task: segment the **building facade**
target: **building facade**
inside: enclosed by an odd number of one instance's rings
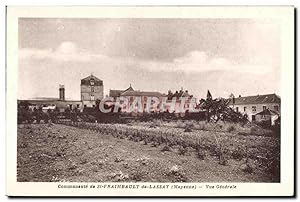
[[[190,105],[193,104],[192,99],[194,98],[192,94],[191,96],[188,91],[189,90],[185,90],[185,91],[182,89],[178,91],[175,91],[175,93],[173,93],[170,91],[168,92],[167,97],[167,104],[164,110],[165,111],[170,112],[174,111],[175,114],[179,114],[182,116],[184,116],[186,112],[188,112],[190,108]],[[175,105],[173,106],[173,110],[171,106],[175,100]],[[182,102],[184,102],[182,107]],[[193,103],[196,104],[196,102]],[[182,109],[180,108],[183,107]],[[195,105],[194,107],[196,107]]]
[[[81,80],[81,86],[80,84],[81,94],[81,100],[84,108],[85,107],[95,107],[96,103],[96,100],[102,100],[104,96],[103,93],[103,89],[104,89],[103,85],[103,81],[93,75],[91,75]]]
[[[163,94],[159,93],[161,92],[140,91],[125,91],[127,92],[123,92],[120,96],[121,99],[126,99],[128,100],[128,104],[126,107],[122,108],[122,112],[129,112],[133,110],[129,109],[133,106],[134,106],[133,111],[134,113],[153,112],[159,112],[160,110],[160,103],[162,102]],[[148,104],[152,105],[151,106],[148,110],[147,107],[148,98],[153,98],[155,97],[159,101],[156,106],[153,102]],[[134,103],[137,101],[140,101],[141,107],[142,108],[138,108],[138,103]]]
[[[110,90],[109,97],[112,97],[114,101],[112,102],[105,102],[109,105],[116,104],[120,104],[116,102],[118,97],[122,101],[126,100],[128,101],[127,105],[120,105],[121,109],[121,113],[122,112],[128,113],[126,112],[142,113],[147,112],[151,113],[168,112],[184,115],[189,109],[193,96],[189,94],[187,90],[185,91],[182,89],[173,93],[170,91],[166,94],[154,91],[142,91],[134,90],[131,86],[125,90]],[[183,99],[184,101],[183,106],[181,103]],[[149,105],[150,108],[147,108],[147,104]],[[183,112],[180,108],[183,107]],[[150,100],[151,97],[151,103]]]
[[[256,114],[268,109],[276,112],[280,115],[280,106],[281,100],[279,96],[275,94],[267,94],[263,95],[249,96],[244,97],[240,96],[236,98],[234,98],[234,97],[230,99],[229,106],[237,112],[239,112],[243,114],[247,114],[249,121],[257,121],[256,118]]]

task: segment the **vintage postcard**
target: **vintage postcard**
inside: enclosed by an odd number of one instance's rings
[[[165,6],[149,7],[13,7],[7,6],[7,81],[6,85],[7,115],[7,196],[149,196],[191,197],[212,196],[294,196],[294,109],[295,70],[294,57],[294,6],[212,7]]]

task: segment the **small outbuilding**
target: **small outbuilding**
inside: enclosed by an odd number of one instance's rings
[[[267,109],[264,110],[260,112],[255,115],[255,121],[258,122],[269,122],[270,125],[275,125],[275,123],[280,117],[280,116],[279,112],[271,110],[267,108]]]

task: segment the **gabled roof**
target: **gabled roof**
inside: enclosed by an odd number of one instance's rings
[[[279,115],[279,112],[268,109],[266,109],[256,114],[257,115]]]
[[[109,96],[112,97],[118,97],[123,93],[129,91],[134,91],[134,90],[131,85],[126,89],[124,90],[110,90],[109,92]]]
[[[119,97],[123,91],[124,90],[110,90],[109,93],[109,97]]]
[[[134,91],[134,90],[131,85],[125,90],[124,91],[124,92],[129,91]]]
[[[93,79],[94,81],[94,85],[103,85],[103,81],[98,78],[95,76],[91,74],[91,75],[85,78],[81,79],[81,85],[90,85],[90,80]]]
[[[229,105],[234,105],[232,104],[238,105],[255,104],[273,103],[280,103],[281,100],[279,96],[274,93],[275,94],[272,94],[259,95],[253,96],[239,97],[232,99],[230,99]],[[233,102],[234,100],[234,104]]]
[[[163,95],[159,92],[142,91],[141,91],[128,91],[124,92],[120,95],[123,96],[145,96],[158,97],[162,97]]]

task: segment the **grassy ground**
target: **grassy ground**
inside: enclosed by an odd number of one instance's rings
[[[116,137],[113,133],[119,132],[115,130],[110,130],[111,136],[106,132],[83,129],[70,126],[55,124],[27,124],[18,126],[18,168],[17,177],[18,181],[30,181],[49,182],[53,181],[100,182],[112,182],[116,181],[129,182],[134,182],[138,181],[147,182],[269,182],[278,181],[278,178],[256,169],[252,172],[245,172],[245,160],[228,159],[227,165],[220,165],[220,159],[213,155],[205,155],[204,160],[199,159],[197,151],[192,148],[187,147],[183,155],[180,151],[181,148],[175,145],[163,151],[166,144],[155,145],[141,141],[133,141],[128,137]],[[118,126],[121,127],[142,127],[146,128],[146,126]]]

